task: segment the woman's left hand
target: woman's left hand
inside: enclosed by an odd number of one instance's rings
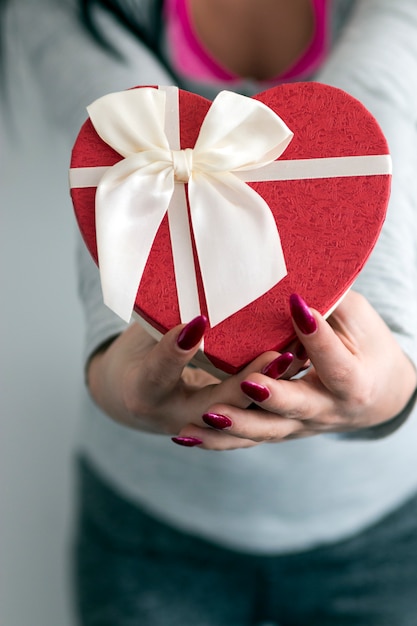
[[[296,333],[311,362],[311,367],[304,377],[291,380],[275,380],[262,373],[250,373],[241,384],[242,396],[240,407],[247,405],[246,409],[227,404],[214,404],[203,417],[201,424],[189,424],[180,431],[179,436],[201,439],[203,448],[221,450],[249,447],[264,442],[277,442],[324,433],[341,433],[374,426],[390,419],[400,412],[407,403],[417,384],[416,371],[379,315],[360,294],[350,291],[327,322],[317,311],[308,308],[304,301],[296,295],[291,298],[291,310]]]

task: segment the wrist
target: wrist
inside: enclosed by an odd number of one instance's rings
[[[103,408],[103,404],[101,398],[101,393],[103,373],[103,360],[105,356],[105,350],[100,349],[93,354],[89,360],[86,367],[86,375],[85,377],[87,388],[92,399],[100,408]]]
[[[417,386],[404,408],[395,416],[386,421],[371,427],[360,429],[351,433],[345,433],[337,436],[341,439],[364,440],[376,440],[384,438],[396,432],[407,420],[415,408],[417,400]]]
[[[390,422],[401,416],[406,412],[410,413],[414,406],[415,399],[417,388],[417,373],[413,363],[403,351],[402,353],[406,360],[405,367],[400,370],[400,375],[397,383],[398,393],[401,393],[401,401],[396,408],[396,410],[391,413],[391,417],[386,421]]]

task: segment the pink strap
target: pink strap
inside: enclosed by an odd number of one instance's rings
[[[187,0],[165,0],[165,17],[169,45],[173,65],[180,74],[192,79],[211,82],[221,81],[226,82],[236,81],[240,78],[222,66],[206,49],[200,41],[194,28],[188,8]],[[300,78],[312,73],[322,62],[327,51],[328,37],[327,0],[311,0],[313,6],[315,25],[313,38],[301,56],[284,72],[272,79],[264,82],[271,83],[277,83]]]

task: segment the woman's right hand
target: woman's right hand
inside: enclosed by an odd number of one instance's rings
[[[201,416],[216,402],[228,403],[243,409],[252,402],[242,394],[240,384],[249,373],[261,370],[280,355],[276,352],[264,353],[238,374],[221,381],[203,370],[186,367],[198,350],[207,324],[204,316],[199,316],[186,325],[178,326],[167,332],[158,343],[137,323],[131,325],[106,348],[94,355],[90,361],[87,373],[88,386],[95,402],[107,415],[124,425],[144,431],[175,435],[188,423],[201,425]]]
[[[206,318],[198,317],[185,327],[171,330],[158,343],[138,324],[133,324],[111,342],[109,346],[93,355],[88,367],[87,380],[90,392],[95,402],[105,413],[118,422],[135,429],[170,434],[175,434],[181,427],[179,405],[188,393],[188,385],[182,378],[183,370],[198,348],[205,330]],[[204,386],[217,383],[216,379],[202,372],[201,380],[196,383]]]

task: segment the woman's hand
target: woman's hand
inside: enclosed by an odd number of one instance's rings
[[[255,403],[258,410],[243,410],[238,406],[222,402],[212,405],[202,419],[212,429],[190,424],[180,432],[181,436],[201,440],[204,448],[223,450],[250,446],[265,442],[273,442],[325,433],[340,433],[370,427],[388,420],[400,412],[407,403],[416,386],[416,371],[379,315],[361,295],[351,291],[326,322],[318,312],[309,309],[302,299],[297,296],[291,297],[291,308],[296,334],[313,365],[304,377],[291,380],[273,380],[264,374],[255,371],[244,378],[241,385],[242,395]]]
[[[274,352],[263,354],[237,376],[230,377],[221,383],[203,370],[186,367],[199,348],[207,323],[205,317],[199,316],[186,325],[179,326],[169,331],[158,343],[138,324],[133,324],[107,347],[95,354],[88,365],[87,378],[90,392],[97,405],[108,415],[121,424],[137,429],[151,432],[175,435],[189,423],[200,424],[202,414],[208,411],[210,406],[220,402],[243,408],[248,406],[252,401],[241,392],[240,384],[252,371],[260,371],[272,361],[274,373],[282,373],[291,366],[292,358],[284,355],[283,360]],[[182,445],[196,445],[196,440],[180,439]]]

